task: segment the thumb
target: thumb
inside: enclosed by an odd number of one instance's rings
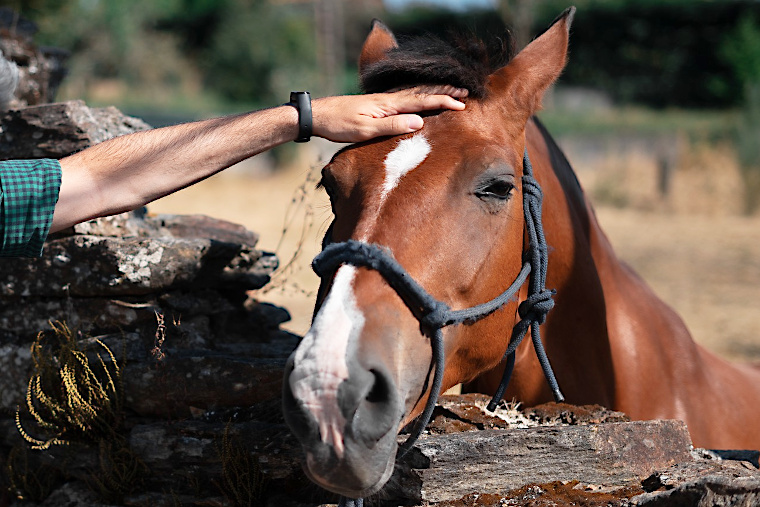
[[[415,131],[421,129],[424,124],[423,118],[418,115],[414,114],[407,114],[402,116],[403,118],[402,123],[406,123],[407,128],[411,131]]]
[[[379,119],[377,127],[378,131],[378,135],[396,135],[410,133],[418,130],[422,128],[424,124],[423,118],[415,114],[399,114],[380,119]]]

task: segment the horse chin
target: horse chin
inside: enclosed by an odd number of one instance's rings
[[[387,482],[393,474],[397,447],[395,431],[391,431],[384,436],[371,448],[353,440],[346,439],[343,456],[338,458],[334,451],[333,447],[322,443],[306,451],[306,458],[304,464],[304,471],[311,480],[326,490],[336,493],[348,498],[363,498],[377,493]]]

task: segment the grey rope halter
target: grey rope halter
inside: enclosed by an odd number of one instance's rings
[[[434,374],[431,391],[422,414],[407,440],[400,447],[397,457],[402,457],[410,450],[429,422],[437,402],[442,385],[445,362],[443,339],[443,327],[463,323],[474,323],[488,316],[513,299],[525,281],[529,278],[528,297],[517,307],[520,319],[513,328],[509,344],[503,356],[507,362],[501,382],[487,408],[493,412],[505,393],[515,364],[515,350],[530,329],[534,348],[548,383],[557,402],[564,400],[540,338],[540,326],[554,305],[553,296],[556,292],[545,288],[548,259],[548,250],[541,221],[542,193],[540,186],[534,176],[526,148],[524,153],[522,182],[524,215],[529,242],[523,265],[515,280],[502,294],[487,302],[465,309],[453,310],[445,303],[436,299],[423,289],[392,256],[391,251],[382,246],[350,240],[342,243],[327,244],[311,263],[316,274],[323,278],[334,272],[340,265],[347,264],[376,270],[399,295],[418,321],[423,332],[430,336],[434,367]],[[363,507],[363,499],[352,499],[342,498],[340,507]]]

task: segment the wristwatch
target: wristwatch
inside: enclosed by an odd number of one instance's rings
[[[298,137],[294,140],[300,143],[309,141],[312,134],[312,114],[310,93],[305,91],[301,91],[299,92],[291,92],[290,97],[290,102],[283,104],[292,106],[298,111],[299,119],[299,126]]]

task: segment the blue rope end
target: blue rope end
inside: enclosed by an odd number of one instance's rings
[[[565,401],[565,398],[558,388],[556,388],[553,393],[555,400],[557,403],[561,403]]]
[[[498,402],[492,400],[486,407],[489,412],[494,412],[498,405]]]

